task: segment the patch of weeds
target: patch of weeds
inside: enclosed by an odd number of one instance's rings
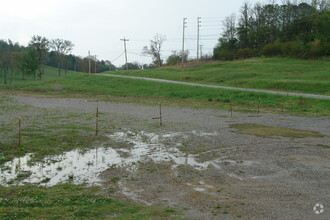
[[[330,146],[328,145],[318,144],[317,146],[324,148],[330,148]]]
[[[0,153],[0,165],[6,162],[7,162],[7,160],[3,153]]]
[[[168,213],[176,213],[176,210],[172,208],[169,207],[165,209],[165,212]]]
[[[19,173],[16,178],[17,181],[21,181],[29,177],[30,175],[31,177],[32,172],[30,171],[23,171]]]
[[[240,214],[236,214],[237,219],[238,218],[241,218],[243,216]]]
[[[227,214],[230,213],[226,210],[225,210],[221,213],[223,214]]]
[[[217,209],[221,209],[223,207],[219,204],[218,204],[213,208]]]
[[[148,171],[151,173],[153,173],[157,171],[158,170],[154,167],[149,167],[151,168],[147,168],[147,172]]]
[[[112,179],[111,177],[111,182],[114,182],[115,183],[119,181],[121,179],[118,177],[113,177]]]
[[[108,191],[109,193],[113,193],[117,191],[113,188],[109,188]]]
[[[271,137],[275,136],[288,137],[295,138],[314,137],[324,137],[324,136],[317,132],[302,130],[293,129],[282,127],[275,127],[256,124],[232,124],[231,127],[237,129],[238,133],[245,134],[253,135],[263,137]]]
[[[47,177],[48,178],[43,179],[40,183],[48,183],[51,179]]]

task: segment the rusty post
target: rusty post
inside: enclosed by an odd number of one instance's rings
[[[160,110],[160,126],[162,126],[162,115],[161,102],[159,106]]]
[[[97,106],[96,113],[96,130],[95,135],[98,136],[98,125],[99,127],[98,122],[98,117],[99,111],[98,113],[98,108]]]
[[[22,146],[21,145],[21,118],[19,118],[18,127],[18,147]]]

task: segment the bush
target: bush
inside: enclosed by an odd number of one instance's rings
[[[238,57],[241,58],[249,58],[255,56],[255,53],[253,49],[249,48],[245,48],[243,49],[239,49],[238,52]]]
[[[216,50],[214,54],[214,58],[217,59],[224,60],[228,61],[229,59],[230,61],[235,59],[236,55],[236,52],[234,51],[225,50],[221,49],[223,50]]]
[[[287,56],[294,57],[298,58],[303,56],[305,50],[305,46],[303,42],[299,41],[291,41],[289,42],[285,42],[281,44],[281,51],[282,55]]]
[[[260,55],[270,56],[274,56],[281,55],[281,43],[277,42],[274,43],[266,45],[262,48],[260,52],[262,54]]]

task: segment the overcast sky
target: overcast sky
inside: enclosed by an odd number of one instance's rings
[[[116,65],[124,64],[124,56],[120,56],[123,52],[123,42],[119,40],[125,37],[130,40],[127,44],[129,62],[150,63],[150,58],[141,56],[142,47],[147,45],[156,33],[166,35],[167,40],[164,44],[163,56],[165,60],[174,50],[180,51],[182,47],[182,18],[187,17],[186,40],[186,48],[190,50],[190,58],[196,57],[197,43],[197,17],[201,17],[201,26],[200,31],[201,39],[200,43],[203,47],[203,54],[211,53],[222,31],[221,20],[235,12],[238,16],[239,9],[246,0],[139,0],[31,0],[9,0],[1,2],[0,13],[0,39],[8,39],[26,46],[33,35],[40,35],[50,39],[58,38],[72,41],[75,45],[73,54],[81,56],[88,56],[88,49],[100,59],[112,61]],[[263,1],[249,0],[252,4]]]

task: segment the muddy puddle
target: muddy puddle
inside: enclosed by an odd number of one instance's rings
[[[199,155],[193,155],[184,153],[179,150],[180,144],[180,140],[185,140],[191,135],[203,137],[208,136],[212,137],[217,135],[217,133],[206,133],[198,131],[193,131],[189,133],[175,133],[159,134],[144,132],[135,133],[130,131],[121,131],[107,136],[112,143],[125,143],[130,146],[126,148],[114,148],[101,146],[87,151],[75,150],[56,156],[47,157],[41,162],[33,162],[33,154],[28,154],[25,156],[6,163],[0,169],[0,182],[2,185],[19,184],[36,184],[46,186],[53,186],[57,184],[71,182],[69,183],[80,184],[97,185],[101,183],[101,179],[98,178],[99,174],[110,168],[117,167],[121,167],[126,169],[131,172],[135,172],[139,167],[139,163],[147,161],[151,161],[157,163],[166,162],[170,162],[173,170],[180,165],[189,165],[199,170],[205,169],[210,166],[218,167],[221,162],[221,158],[204,162],[198,162],[195,158]]]

